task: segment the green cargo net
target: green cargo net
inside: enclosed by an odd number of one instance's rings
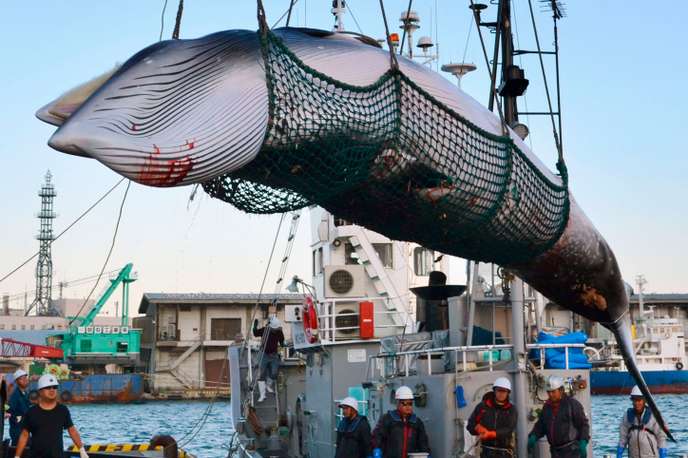
[[[263,42],[270,104],[268,131],[262,148],[255,160],[241,170],[204,183],[205,192],[250,213],[270,213],[290,211],[312,204],[319,205],[336,215],[381,233],[393,239],[414,241],[434,250],[471,259],[511,265],[531,259],[553,245],[562,233],[568,217],[569,201],[567,186],[552,183],[509,138],[495,135],[476,126],[434,98],[396,69],[391,69],[372,85],[363,87],[352,86],[333,79],[307,66],[287,48],[279,38],[268,32]]]

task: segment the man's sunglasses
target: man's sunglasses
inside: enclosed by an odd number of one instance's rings
[[[400,404],[403,406],[411,406],[413,405],[413,401],[400,401]]]
[[[48,386],[50,387],[46,387],[42,389],[49,390],[56,390],[59,388],[55,386]]]

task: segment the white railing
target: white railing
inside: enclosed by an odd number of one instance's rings
[[[426,355],[427,374],[432,376],[432,355],[438,355],[453,354],[453,358],[455,366],[455,370],[459,370],[459,353],[461,357],[461,372],[469,372],[468,363],[475,363],[477,358],[473,358],[469,361],[468,354],[488,351],[487,368],[491,373],[494,369],[495,364],[494,351],[509,350],[513,353],[513,345],[483,345],[481,346],[464,346],[446,347],[404,351],[393,353],[382,353],[370,357],[371,363],[373,359],[381,359],[385,360],[393,358],[395,362],[403,359],[403,372],[405,376],[410,376],[411,359],[415,360],[419,356]],[[550,349],[564,349],[565,357],[565,368],[567,371],[570,367],[569,354],[569,348],[585,348],[585,344],[530,344],[526,346],[527,350],[539,350],[540,357],[539,362],[540,369],[545,369],[545,350]],[[374,371],[375,364],[371,364]]]
[[[390,301],[392,298],[385,296],[369,297],[331,298],[321,302],[321,309],[318,315],[319,323],[319,330],[322,334],[320,339],[325,342],[330,342],[360,340],[359,338],[354,336],[348,337],[337,336],[337,331],[352,331],[360,329],[360,322],[358,326],[337,326],[336,321],[336,317],[353,316],[360,316],[359,312],[343,313],[334,313],[337,302],[355,303],[366,301],[374,302],[379,301]],[[395,329],[400,330],[411,324],[408,312],[401,310],[386,310],[382,311],[374,311],[374,329]],[[378,317],[388,317],[391,319],[385,320],[393,324],[378,324]],[[400,321],[404,324],[395,324]],[[376,337],[379,334],[375,332]],[[397,321],[394,317],[398,317]]]

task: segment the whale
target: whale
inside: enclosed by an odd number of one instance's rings
[[[97,160],[119,174],[144,185],[166,187],[200,184],[213,196],[227,178],[238,177],[265,189],[300,193],[305,204],[317,204],[337,215],[394,239],[412,241],[447,254],[500,264],[513,272],[552,301],[609,329],[614,334],[628,369],[668,437],[674,439],[637,366],[632,341],[627,288],[612,249],[569,192],[565,174],[552,172],[509,127],[505,127],[498,117],[452,83],[426,67],[400,56],[390,75],[390,54],[371,39],[360,35],[299,28],[281,28],[270,32],[283,53],[273,60],[287,78],[291,71],[284,59],[289,58],[308,70],[302,79],[317,83],[332,96],[301,95],[302,88],[284,85],[285,108],[276,111],[274,70],[266,56],[266,40],[260,31],[228,30],[193,39],[162,41],[140,51],[116,69],[48,103],[37,112],[38,118],[58,127],[47,143],[58,151]],[[397,99],[410,138],[402,146],[393,135],[385,137],[370,127],[381,113],[380,106],[366,99],[355,110],[333,99],[356,100],[362,88],[389,92],[402,85],[433,102],[416,108],[405,95]],[[519,188],[505,177],[511,188],[495,197],[484,191],[487,178],[479,172],[487,164],[504,162],[511,171],[516,158],[520,167],[527,167],[541,185]],[[481,133],[486,142],[457,140],[446,132],[436,135],[413,131],[414,126],[433,126],[439,109],[445,118]],[[351,150],[366,152],[350,161],[367,165],[363,172],[330,164],[328,155],[348,138],[353,145],[343,157],[351,158]],[[554,209],[559,221],[540,234],[534,222],[548,220],[543,209],[553,194],[564,203]],[[453,177],[449,164],[470,165],[476,173]],[[490,209],[490,221],[475,223],[470,217],[474,209]],[[478,157],[471,148],[488,142],[491,155]],[[276,161],[289,156],[288,168],[275,170]],[[383,187],[397,190],[389,194],[376,192]],[[321,161],[318,167],[308,166],[315,159]],[[419,170],[432,179],[419,179]],[[332,139],[323,148],[322,138]],[[399,205],[406,199],[414,204]]]

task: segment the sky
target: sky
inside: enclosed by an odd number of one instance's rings
[[[647,277],[646,292],[688,292],[688,249],[686,245],[688,150],[684,141],[688,66],[680,48],[688,2],[671,0],[656,9],[644,1],[568,1],[567,15],[559,25],[564,150],[574,197],[616,252],[624,276],[631,284],[638,273]],[[55,152],[46,143],[54,128],[35,119],[34,111],[68,89],[107,70],[159,39],[163,0],[142,0],[46,2],[4,1],[0,40],[3,44],[3,66],[0,77],[0,197],[0,278],[38,250],[38,190],[49,168],[57,190],[55,232],[59,232],[121,178],[98,162]],[[247,215],[200,192],[190,203],[191,187],[156,189],[132,183],[107,272],[132,261],[140,279],[132,286],[131,303],[137,308],[142,292],[258,292],[280,217]],[[439,64],[464,60],[475,63],[479,69],[462,80],[462,89],[486,105],[489,85],[486,66],[465,0],[414,0],[414,8],[422,18],[419,35],[432,35],[439,45]],[[123,184],[82,221],[53,244],[54,283],[91,276],[101,271],[111,240],[124,189]],[[180,38],[196,38],[222,29],[256,29],[254,0],[186,0]],[[385,34],[377,0],[348,0],[351,12],[344,16],[345,28],[381,39]],[[330,0],[298,0],[291,25],[331,29]],[[542,111],[546,108],[538,60],[532,55],[519,60],[531,82],[525,100],[519,101],[522,110]],[[532,150],[553,168],[555,156],[548,119],[521,118],[530,128]],[[302,221],[287,275],[310,279],[309,222],[307,216]],[[526,0],[514,0],[515,41],[520,49],[535,49]],[[0,293],[19,294],[35,289],[34,261],[0,284]],[[552,49],[551,20],[534,1],[542,48]],[[399,16],[409,3],[405,0],[384,0],[391,27],[397,29]],[[271,25],[287,10],[288,0],[264,0]],[[171,36],[178,2],[169,0],[164,17],[163,39]],[[65,297],[84,297],[93,285],[65,288]],[[272,263],[264,291],[272,292],[279,262]],[[281,258],[287,236],[284,229],[278,239],[276,259]],[[494,16],[494,5],[486,13],[487,20]],[[545,57],[547,68],[552,70],[552,58]],[[96,296],[107,284],[101,280]],[[494,36],[483,32],[489,44]],[[23,298],[11,304],[23,306]]]

